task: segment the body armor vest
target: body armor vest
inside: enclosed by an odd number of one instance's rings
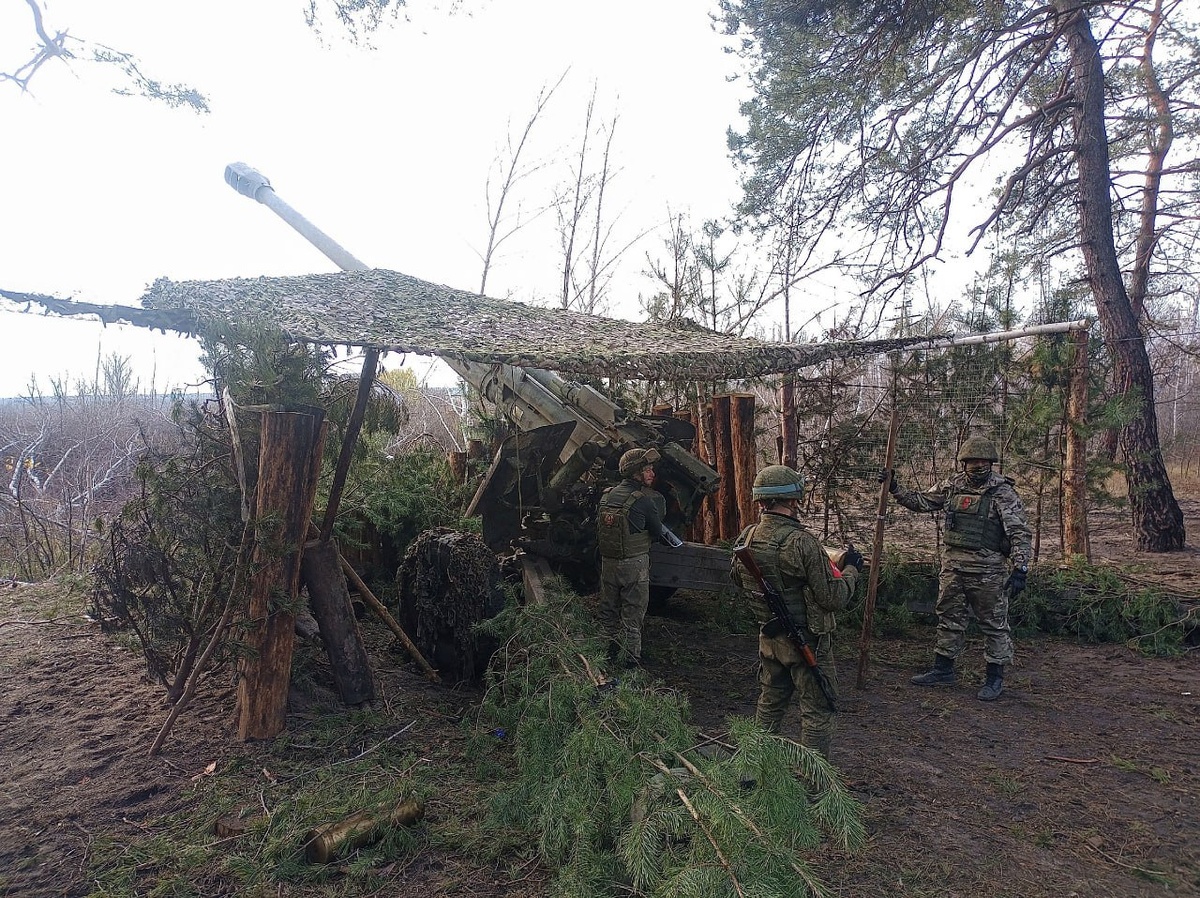
[[[991,516],[993,501],[990,489],[981,495],[970,493],[954,493],[946,504],[945,546],[955,548],[976,551],[982,549],[1001,552],[1007,555],[1011,548],[1001,522]]]
[[[602,557],[616,559],[625,559],[648,553],[652,539],[648,531],[632,533],[629,523],[629,513],[633,506],[644,494],[641,489],[637,488],[631,483],[623,483],[606,491],[601,499],[597,518],[599,550]]]
[[[766,543],[757,543],[753,541],[760,525],[754,525],[738,543],[750,546],[755,559],[767,582],[780,593],[794,621],[801,627],[807,626],[808,620],[805,583],[793,583],[789,588],[784,588],[782,575],[779,568],[779,554],[783,544],[793,532],[790,528],[780,527],[775,535]],[[770,621],[774,616],[760,594],[758,585],[746,573],[743,577],[743,586],[752,592],[755,611],[760,621]]]

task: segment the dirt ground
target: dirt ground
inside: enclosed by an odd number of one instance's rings
[[[833,755],[864,808],[871,838],[864,851],[815,860],[836,896],[966,896],[979,897],[1200,895],[1200,650],[1178,659],[1145,659],[1123,646],[1082,646],[1043,639],[1021,641],[1003,699],[989,706],[973,697],[982,677],[982,648],[977,639],[968,647],[958,688],[935,690],[911,687],[907,678],[930,660],[932,629],[905,638],[875,641],[865,690],[856,690],[857,634],[842,633],[838,670],[847,706],[841,717]],[[193,785],[210,763],[261,750],[231,740],[232,691],[206,691],[185,714],[160,759],[146,759],[146,749],[165,714],[161,690],[144,682],[141,658],[105,638],[81,614],[53,610],[53,590],[35,586],[0,587],[0,863],[0,896],[87,896],[89,859],[98,838],[134,838],[153,832],[157,821],[193,801]],[[648,675],[690,697],[695,722],[706,732],[720,732],[729,714],[752,716],[755,693],[755,637],[718,632],[694,604],[675,599],[664,616],[648,618],[645,638]],[[524,896],[544,895],[545,871],[497,869],[471,859],[431,852],[396,870],[396,894]],[[475,697],[428,686],[408,664],[378,672],[391,714],[417,722],[406,735],[417,750],[452,754],[461,749],[462,735],[452,722]],[[1162,559],[1144,558],[1147,580],[1166,580],[1178,593],[1199,593],[1200,558],[1192,551]],[[1114,555],[1132,557],[1118,521],[1102,538]],[[435,826],[442,810],[434,802],[427,821]],[[1194,502],[1187,513],[1194,529],[1198,510]]]

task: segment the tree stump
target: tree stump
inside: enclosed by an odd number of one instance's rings
[[[445,528],[435,528],[419,535],[406,552],[397,574],[400,599],[400,622],[420,651],[439,672],[444,682],[452,684],[476,679],[483,673],[496,646],[494,640],[474,633],[475,624],[495,616],[505,607],[500,569],[495,555],[478,535]]]

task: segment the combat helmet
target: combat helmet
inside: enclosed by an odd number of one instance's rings
[[[801,499],[805,488],[805,478],[801,473],[783,465],[771,465],[760,470],[753,481],[752,494],[753,499]]]
[[[624,453],[619,460],[618,469],[622,477],[631,478],[646,467],[652,465],[661,459],[661,455],[657,449],[652,448],[648,449],[632,449]]]
[[[980,435],[970,435],[965,439],[960,448],[957,456],[958,462],[964,462],[970,459],[977,459],[986,460],[994,463],[999,461],[997,450],[992,440]]]

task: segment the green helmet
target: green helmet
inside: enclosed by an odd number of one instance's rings
[[[970,459],[977,459],[998,462],[999,458],[995,444],[988,438],[977,435],[970,435],[963,441],[957,456],[958,462],[964,462]]]
[[[619,460],[618,469],[621,476],[631,478],[648,466],[652,465],[661,459],[661,455],[657,449],[652,448],[648,449],[633,449],[624,453]]]
[[[753,499],[801,499],[805,488],[805,480],[803,474],[783,465],[771,465],[760,470],[754,479],[752,493]]]

